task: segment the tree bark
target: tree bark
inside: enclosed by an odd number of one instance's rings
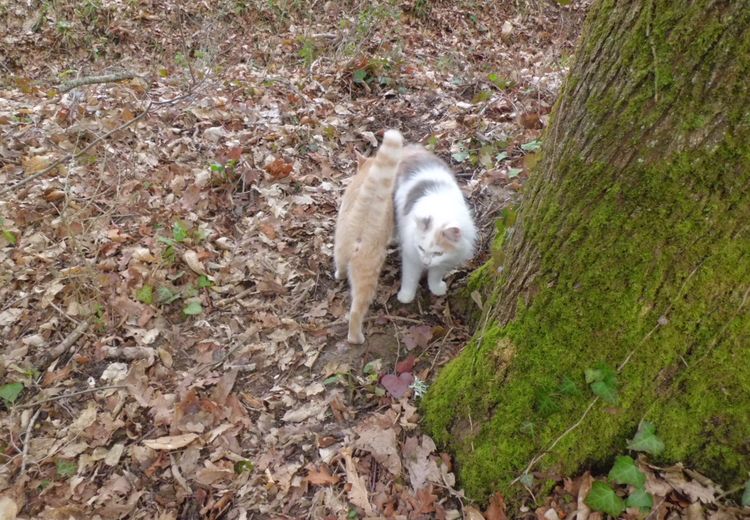
[[[571,70],[544,139],[542,156],[515,219],[508,219],[490,264],[482,269],[486,310],[475,337],[460,356],[445,368],[425,399],[425,419],[435,438],[455,452],[461,483],[472,497],[482,500],[498,489],[513,501],[524,489],[515,483],[526,470],[545,480],[579,472],[585,467],[606,471],[615,455],[624,453],[641,420],[651,421],[667,448],[656,462],[684,462],[730,488],[746,480],[750,466],[750,41],[750,2],[687,0],[624,2],[607,0],[592,6]],[[584,370],[606,365],[617,372],[618,401],[612,405],[596,398],[585,381]]]

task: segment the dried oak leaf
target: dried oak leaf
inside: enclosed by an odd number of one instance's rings
[[[404,338],[404,344],[408,350],[412,350],[417,347],[426,347],[432,339],[433,335],[433,328],[428,325],[420,325],[418,326],[410,327]]]
[[[484,515],[487,520],[507,520],[506,506],[503,495],[497,491],[491,498],[487,509]]]
[[[408,471],[411,484],[414,489],[420,489],[428,482],[442,483],[441,478],[441,473],[435,461],[430,455],[437,450],[434,441],[429,437],[423,434],[421,441],[416,437],[409,437],[404,443],[402,450],[405,465]]]
[[[293,165],[291,163],[287,163],[284,159],[278,158],[266,166],[265,169],[274,179],[280,179],[289,176],[293,169]]]
[[[409,355],[407,358],[401,361],[396,364],[395,369],[396,373],[399,374],[407,372],[412,372],[415,364],[416,359],[413,355]]]
[[[435,502],[438,498],[436,494],[434,494],[432,485],[429,485],[422,488],[417,491],[415,497],[411,500],[414,507],[414,513],[419,514],[427,514],[435,512]]]
[[[193,433],[184,434],[171,436],[165,436],[155,439],[148,439],[143,441],[143,444],[148,447],[155,450],[170,450],[179,449],[189,445],[191,443],[198,438],[198,435]]]
[[[341,454],[344,458],[347,477],[347,493],[349,501],[353,504],[363,509],[366,515],[373,515],[374,513],[371,503],[370,503],[366,484],[364,479],[358,474],[355,463],[352,458],[352,449],[348,447],[341,450]]]
[[[331,475],[330,470],[327,465],[323,464],[319,468],[312,467],[312,469],[308,469],[307,481],[313,485],[320,486],[327,486],[335,484],[339,481],[339,476]]]
[[[384,427],[378,424],[379,417],[375,416],[370,418],[360,426],[356,430],[359,435],[359,439],[354,443],[356,448],[370,452],[376,460],[386,468],[392,474],[397,477],[400,476],[402,469],[401,461],[399,457],[398,446],[397,433],[393,427]]]
[[[15,501],[11,497],[7,496],[2,496],[4,497],[0,497],[0,518],[5,519],[11,520],[15,519],[19,509]]]

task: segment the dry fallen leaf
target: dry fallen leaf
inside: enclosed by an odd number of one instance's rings
[[[400,476],[402,469],[401,461],[398,452],[398,442],[395,429],[391,427],[382,428],[373,417],[356,429],[359,437],[355,443],[355,447],[372,453],[373,457],[381,464],[395,477]]]
[[[344,458],[347,477],[348,489],[348,498],[351,503],[363,509],[367,515],[375,514],[369,500],[367,488],[364,480],[358,473],[355,465],[352,459],[352,449],[348,447],[341,450],[341,454]]]
[[[404,344],[409,351],[417,347],[426,347],[432,339],[433,335],[433,328],[428,325],[418,325],[409,328],[408,332],[404,336]]]
[[[340,480],[338,476],[332,475],[327,465],[323,464],[319,469],[313,468],[308,470],[307,481],[316,486],[328,486],[336,484]]]
[[[281,158],[278,158],[266,166],[265,169],[274,179],[280,179],[289,176],[293,169],[293,165],[290,163],[288,163]]]
[[[117,443],[109,450],[104,460],[105,464],[109,466],[116,466],[118,463],[124,451],[125,445],[122,443]]]
[[[43,170],[51,165],[53,161],[50,156],[34,156],[23,160],[22,163],[24,169],[27,175],[35,174]]]
[[[155,450],[173,450],[182,448],[190,444],[199,437],[198,435],[193,433],[189,433],[187,434],[183,434],[171,436],[166,436],[155,439],[144,440],[143,444],[148,447]]]
[[[488,507],[484,515],[487,520],[507,520],[506,507],[505,501],[503,496],[500,492],[496,492],[490,499]]]
[[[183,255],[184,260],[188,266],[192,270],[196,273],[206,275],[205,268],[198,258],[198,254],[192,250],[186,250]]]
[[[414,489],[421,489],[426,483],[431,482],[442,484],[441,477],[441,473],[435,461],[431,455],[435,452],[436,448],[433,440],[428,435],[422,435],[421,439],[414,437],[409,437],[404,443],[402,450],[402,454],[404,458],[404,464],[408,471],[411,484]]]
[[[18,508],[15,502],[10,496],[4,496],[0,498],[0,520],[15,520],[18,512]]]
[[[577,502],[578,520],[587,520],[591,512],[591,510],[585,501],[593,485],[593,480],[591,474],[587,471],[581,478],[578,491]]]

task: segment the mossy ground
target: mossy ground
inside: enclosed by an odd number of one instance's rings
[[[460,357],[445,368],[425,399],[425,420],[435,439],[455,451],[461,482],[471,497],[482,500],[497,489],[513,500],[523,489],[509,486],[535,455],[545,449],[581,417],[594,396],[584,382],[584,370],[602,363],[619,370],[619,401],[615,406],[599,402],[575,430],[564,437],[536,468],[543,478],[573,473],[585,466],[606,469],[615,455],[622,453],[643,418],[652,421],[667,447],[660,461],[682,461],[730,486],[746,479],[750,466],[750,220],[750,91],[740,78],[750,75],[750,13],[707,3],[657,2],[641,10],[603,1],[593,8],[577,59],[543,153],[544,158],[518,216],[523,246],[503,244],[507,231],[500,229],[492,261],[472,278],[473,290],[482,289],[488,302],[476,336]],[[539,261],[532,300],[501,301],[491,296],[507,279],[496,268],[523,253],[518,247],[534,250]],[[514,319],[506,324],[493,321],[496,306],[516,306]],[[723,81],[712,80],[721,69]]]

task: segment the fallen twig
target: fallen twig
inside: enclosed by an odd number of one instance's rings
[[[27,408],[53,401],[72,397],[84,394],[111,389],[123,389],[127,388],[127,385],[111,385],[92,388],[51,397],[25,404],[21,404],[16,408]]]
[[[22,461],[20,473],[22,476],[25,471],[27,459],[27,455],[30,442],[31,434],[34,425],[41,411],[40,407],[33,415],[30,419],[25,432],[22,455]]]
[[[50,359],[55,359],[59,357],[67,351],[86,331],[90,325],[88,321],[84,321],[79,323],[77,327],[57,346],[47,352],[46,357]]]
[[[91,76],[79,78],[63,84],[59,88],[60,93],[64,93],[80,86],[104,83],[117,82],[138,77],[136,74],[130,71],[124,71],[122,72],[98,76]]]
[[[247,288],[236,294],[228,297],[219,301],[213,304],[216,307],[223,307],[231,303],[240,299],[249,294],[253,294],[257,293],[257,287],[250,287],[252,288]]]
[[[100,137],[95,140],[80,151],[74,154],[70,154],[54,162],[49,166],[34,174],[29,176],[13,185],[0,190],[0,196],[10,191],[12,191],[47,173],[61,164],[74,159],[84,154],[100,142],[114,134],[132,125],[143,118],[150,110],[152,104],[150,101],[144,111],[134,118]]]

